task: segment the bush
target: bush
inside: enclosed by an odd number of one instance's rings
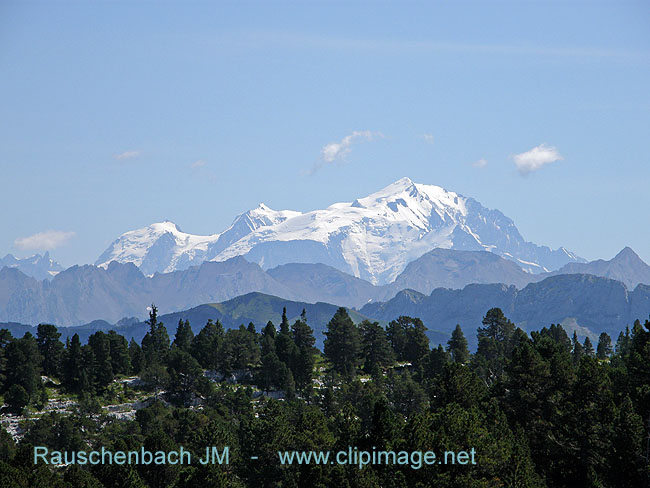
[[[18,414],[22,414],[25,408],[29,403],[29,395],[25,389],[21,385],[13,384],[8,390],[5,395],[5,401],[10,412]]]

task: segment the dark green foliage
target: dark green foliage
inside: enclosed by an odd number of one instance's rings
[[[612,342],[610,336],[604,332],[600,334],[598,343],[597,348],[597,357],[602,360],[606,359],[610,357],[613,351],[612,346]]]
[[[209,392],[209,382],[204,378],[202,369],[198,362],[187,352],[179,348],[173,348],[169,355],[168,362],[168,371],[169,375],[168,388],[168,392],[170,396],[177,404],[188,406],[195,397]]]
[[[22,414],[24,409],[29,403],[30,399],[30,395],[21,385],[17,384],[13,384],[5,393],[4,397],[9,411],[16,414]]]
[[[130,363],[130,372],[133,374],[139,374],[145,366],[145,361],[144,354],[139,344],[132,338],[129,344],[128,351]]]
[[[37,342],[40,354],[43,356],[43,375],[58,377],[61,372],[62,363],[64,352],[64,345],[59,339],[61,335],[55,326],[50,324],[39,324],[37,331]]]
[[[361,365],[362,357],[362,352],[361,335],[357,327],[350,318],[346,309],[342,307],[337,310],[334,316],[328,324],[325,334],[327,338],[324,342],[324,354],[331,363],[334,370],[346,378],[352,377],[356,375],[357,368]]]
[[[26,392],[29,398],[29,402],[37,400],[43,387],[40,376],[43,358],[40,353],[36,339],[30,333],[26,333],[23,338],[13,340],[6,345],[5,352],[5,387],[10,388],[14,385],[20,385]]]
[[[579,343],[578,337],[576,332],[574,332],[572,340],[572,347],[573,345],[572,352],[574,365],[578,366],[580,362],[585,353],[583,345]]]
[[[217,369],[219,362],[219,355],[222,349],[225,332],[222,325],[218,320],[216,323],[210,319],[197,335],[192,340],[190,349],[193,356],[203,368],[210,369]]]
[[[462,364],[466,364],[469,360],[470,355],[468,347],[468,343],[459,324],[457,324],[448,343],[447,350],[452,360],[457,363]]]
[[[88,364],[85,370],[89,376],[90,381],[95,383],[98,388],[102,389],[112,382],[114,375],[111,358],[111,345],[109,336],[99,330],[88,338],[88,345],[92,353],[88,355]]]
[[[312,328],[307,323],[304,309],[301,318],[294,323],[291,329],[293,342],[295,346],[292,357],[290,361],[290,366],[297,389],[302,391],[306,388],[311,385],[314,372],[315,357],[316,351],[314,346],[315,340]]]
[[[150,328],[142,340],[141,344],[145,359],[147,365],[163,362],[169,349],[169,336],[164,324],[157,321],[157,307],[152,304],[147,323]]]
[[[256,340],[256,334],[245,327],[242,324],[239,329],[230,329],[226,332],[218,362],[216,367],[222,372],[228,374],[234,371],[241,370],[257,365],[260,359],[260,352]]]
[[[179,319],[179,323],[176,332],[174,340],[172,346],[180,349],[186,352],[189,352],[194,336],[192,329],[188,320],[183,321]]]
[[[294,343],[286,313],[286,308],[283,308],[282,320],[280,325],[280,329],[275,338],[275,350],[278,357],[282,362],[288,365],[290,364],[292,359],[296,353],[296,345]]]
[[[180,322],[172,347],[165,341],[154,310],[150,319],[150,336],[144,352],[134,340],[129,344],[116,332],[95,332],[84,346],[76,335],[66,342],[59,364],[60,387],[50,382],[46,387],[79,394],[74,412],[48,412],[22,422],[25,436],[16,443],[4,429],[0,429],[0,487],[193,487],[197,486],[252,487],[426,487],[634,487],[648,484],[646,449],[650,411],[650,321],[638,322],[620,336],[613,354],[609,337],[600,335],[597,354],[587,339],[582,344],[574,333],[572,342],[562,327],[555,324],[527,335],[511,323],[498,308],[489,310],[479,331],[479,350],[473,355],[467,352],[462,330],[458,326],[446,350],[441,344],[431,350],[422,338],[425,328],[417,318],[399,317],[384,331],[379,324],[366,321],[357,329],[343,307],[330,320],[324,350],[332,368],[316,371],[314,360],[323,363],[305,314],[290,327],[285,314],[279,333],[270,322],[258,334],[253,324],[227,330],[211,321],[192,339],[188,322]],[[39,375],[47,363],[55,371],[56,330],[43,325],[37,340],[29,334],[18,340],[0,331],[0,374],[7,379],[3,393],[6,413],[28,411],[47,400]],[[104,445],[109,450],[174,450],[182,446],[197,460],[208,446],[231,446],[231,465],[175,465],[124,466],[114,465],[53,467],[33,464],[33,445],[69,451]],[[346,451],[350,446],[365,450],[391,449],[445,452],[475,449],[477,464],[424,465],[419,469],[401,465],[352,466],[311,464],[283,466],[278,462],[278,450]],[[101,406],[134,397],[133,387],[148,398],[148,406],[137,410],[134,421],[105,415]],[[240,384],[231,385],[236,375],[210,382],[206,368],[228,373],[241,369]],[[115,383],[114,377],[138,370],[144,385]],[[253,390],[283,390],[283,401],[271,400]],[[372,375],[355,376],[361,366]]]
[[[393,364],[394,360],[394,355],[385,330],[376,322],[371,322],[365,319],[359,326],[361,332],[363,353],[364,358],[363,367],[365,372],[375,375],[379,374],[381,370]]]
[[[406,316],[400,316],[395,320],[390,322],[387,328],[387,336],[396,355],[397,360],[409,362],[417,367],[423,364],[429,350],[429,341],[426,335],[427,329],[419,318],[413,318]]]

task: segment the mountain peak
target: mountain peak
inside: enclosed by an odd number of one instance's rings
[[[642,261],[640,257],[628,246],[625,246],[611,261],[627,260]]]
[[[334,203],[327,208],[303,213],[289,210],[274,210],[263,203],[237,217],[229,228],[220,233],[203,236],[182,233],[174,223],[167,221],[124,234],[110,246],[98,260],[97,265],[104,265],[112,260],[131,262],[140,267],[145,275],[183,269],[206,260],[221,261],[241,255],[265,268],[293,262],[322,263],[375,283],[390,283],[409,263],[435,248],[450,248],[460,250],[487,250],[518,263],[538,269],[557,269],[564,264],[580,259],[563,250],[555,251],[524,241],[511,220],[499,212],[485,208],[476,201],[438,186],[415,183],[409,177],[402,177],[380,190],[351,202]]]

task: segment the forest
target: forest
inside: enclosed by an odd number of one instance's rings
[[[650,487],[650,320],[637,320],[614,340],[606,334],[582,341],[555,323],[527,334],[496,308],[489,309],[476,329],[478,348],[473,353],[459,324],[446,345],[430,346],[422,320],[402,315],[385,326],[366,320],[356,326],[345,308],[339,308],[328,323],[323,350],[318,350],[305,312],[291,325],[285,313],[279,325],[269,322],[259,331],[253,323],[226,330],[219,321],[209,320],[195,336],[188,322],[181,320],[172,331],[158,320],[157,308],[153,305],[141,344],[113,332],[94,332],[83,345],[76,334],[63,343],[55,325],[40,324],[36,336],[13,337],[6,329],[0,331],[0,391],[4,402],[0,432],[0,487],[335,487]],[[183,448],[200,458],[206,446],[230,447],[230,464],[154,465],[54,465],[33,461],[35,445],[63,451],[98,449],[168,451]],[[281,464],[278,450],[344,450],[349,448],[432,452],[476,450],[476,464],[387,465]]]

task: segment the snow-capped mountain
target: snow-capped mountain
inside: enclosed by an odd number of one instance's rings
[[[97,261],[96,265],[107,266],[110,261],[130,262],[140,267],[145,274],[180,270],[207,260],[221,261],[240,255],[266,269],[288,263],[323,263],[377,284],[389,283],[411,262],[434,248],[446,248],[462,250],[487,250],[513,261],[530,273],[555,270],[568,263],[585,261],[563,248],[554,250],[525,241],[511,220],[499,211],[485,208],[475,200],[436,186],[413,183],[409,178],[403,178],[377,192],[349,203],[336,203],[325,209],[307,212],[275,211],[262,204],[255,209],[238,216],[230,227],[221,233],[205,236],[186,234],[171,222],[156,223],[142,229],[128,232],[113,242]]]

